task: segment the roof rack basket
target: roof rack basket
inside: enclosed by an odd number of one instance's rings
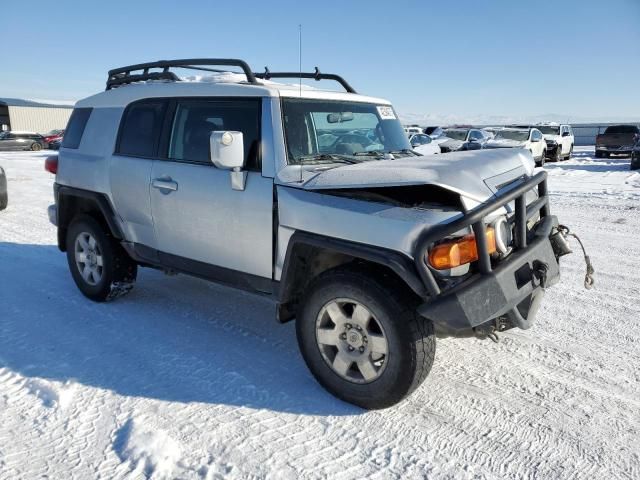
[[[247,78],[247,82],[251,84],[259,84],[255,76],[246,62],[239,59],[219,59],[200,58],[198,59],[188,59],[166,60],[133,65],[110,70],[108,73],[108,78],[106,86],[106,90],[123,85],[130,84],[136,82],[152,80],[160,80],[179,81],[179,77],[175,73],[170,71],[170,68],[180,68],[213,72],[220,73],[227,70],[208,68],[204,66],[234,66],[242,69]],[[161,71],[149,71],[152,69],[161,69]],[[137,71],[143,71],[140,73],[132,73]]]
[[[265,73],[254,73],[255,77],[260,79],[269,80],[273,78],[296,78],[313,79],[317,81],[324,80],[333,80],[341,84],[348,93],[357,93],[355,89],[341,76],[334,74],[324,74],[319,71],[318,67],[315,67],[315,72],[311,73],[299,72],[273,72],[269,71],[268,67],[265,67]]]

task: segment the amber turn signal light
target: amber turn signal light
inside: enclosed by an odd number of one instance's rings
[[[470,234],[454,241],[446,242],[436,245],[430,252],[428,256],[429,265],[438,270],[449,269],[478,260],[478,252],[474,234]],[[493,228],[487,228],[486,233],[489,254],[496,252],[496,243],[495,232]]]

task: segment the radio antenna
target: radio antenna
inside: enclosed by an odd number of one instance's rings
[[[303,25],[299,24],[299,76],[300,74],[299,81],[299,95],[301,98],[302,80],[302,26]]]

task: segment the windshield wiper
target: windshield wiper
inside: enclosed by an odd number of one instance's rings
[[[371,151],[366,151],[356,152],[351,155],[356,156],[368,156],[380,158],[384,157],[385,153],[385,152],[381,151],[373,150]]]
[[[415,152],[413,150],[409,149],[402,149],[400,150],[396,150],[388,152],[390,154],[396,155],[401,154],[415,156],[417,156]]]
[[[359,162],[346,156],[333,154],[322,153],[324,154],[311,155],[303,156],[296,159],[301,164],[308,164],[318,162],[341,162],[351,164],[355,164]]]

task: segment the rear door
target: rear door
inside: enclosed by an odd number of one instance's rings
[[[158,157],[160,138],[168,102],[162,99],[145,99],[129,104],[122,115],[115,152],[110,159],[110,189],[115,209],[123,220],[127,230],[127,240],[139,245],[153,249],[157,247],[151,212],[150,193],[151,172],[154,158]],[[66,143],[69,135],[64,138]]]
[[[240,273],[271,279],[273,262],[273,180],[262,176],[260,160],[260,139],[261,98],[208,98],[173,100],[169,108],[168,121],[164,129],[167,144],[163,146],[163,159],[154,160],[151,178],[151,206],[158,247],[163,263],[193,271],[197,270],[210,277],[212,272],[224,278],[225,274]],[[243,133],[247,179],[245,191],[232,190],[229,171],[216,168],[210,160],[209,141],[211,132],[218,130],[239,131]]]

